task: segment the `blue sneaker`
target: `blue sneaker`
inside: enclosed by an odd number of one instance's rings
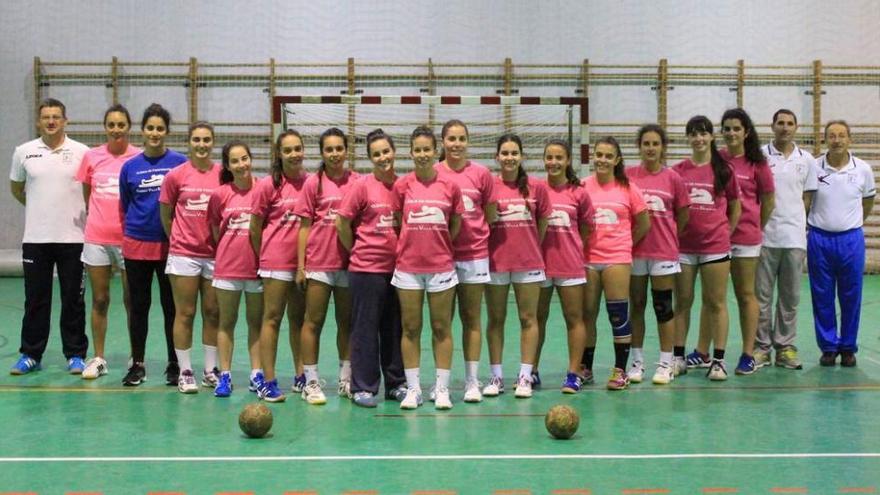
[[[540,376],[538,371],[534,371],[531,375],[532,384],[532,388],[534,389],[536,388],[540,388],[541,384],[542,384]]]
[[[687,368],[708,368],[712,365],[712,361],[707,354],[703,354],[695,349],[692,353],[688,354],[686,357]]]
[[[258,397],[267,402],[282,402],[286,400],[286,396],[281,391],[278,385],[277,378],[270,381],[263,381],[262,385],[257,392]]]
[[[735,369],[735,374],[740,375],[749,375],[755,373],[757,370],[755,358],[751,356],[746,354],[741,354],[738,363],[737,367]]]
[[[291,391],[298,394],[302,392],[306,385],[306,379],[304,373],[299,375],[295,375],[293,381],[291,388]]]
[[[356,392],[353,396],[352,401],[358,406],[366,408],[373,408],[377,407],[377,402],[375,396],[370,392],[365,391]]]
[[[86,366],[84,361],[81,357],[76,356],[69,358],[67,367],[70,374],[77,375],[81,375]]]
[[[231,374],[228,372],[222,372],[218,383],[214,391],[214,397],[228,397],[232,394],[233,386],[231,379]]]
[[[248,389],[252,392],[257,392],[264,383],[264,374],[261,372],[256,372],[249,380],[249,384]]]
[[[562,393],[567,394],[575,394],[580,390],[583,383],[583,379],[578,375],[576,373],[568,372],[564,381],[561,389]]]
[[[10,374],[15,375],[22,375],[41,370],[40,362],[37,361],[25,354],[21,354],[20,358],[10,370]]]

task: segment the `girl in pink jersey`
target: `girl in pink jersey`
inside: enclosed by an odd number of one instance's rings
[[[168,260],[165,269],[170,281],[175,303],[174,338],[175,350],[181,369],[177,389],[182,393],[196,393],[198,389],[192,369],[191,351],[194,320],[198,298],[201,294],[202,338],[205,358],[202,386],[215,388],[220,375],[217,366],[217,333],[219,314],[216,293],[212,285],[214,266],[214,243],[207,220],[208,201],[212,192],[219,186],[220,166],[212,161],[211,156],[214,143],[214,129],[208,122],[194,122],[189,129],[189,160],[169,172],[162,185],[159,199],[162,224],[170,243]]]
[[[762,240],[762,232],[774,208],[775,187],[773,174],[761,149],[757,131],[749,115],[741,107],[725,111],[722,117],[722,133],[727,147],[721,154],[732,166],[740,188],[741,217],[731,236],[731,275],[738,305],[743,347],[735,372],[738,376],[752,374],[758,369],[753,356],[759,313],[755,281]]]
[[[339,395],[349,397],[351,370],[349,358],[349,345],[351,304],[347,268],[349,255],[339,240],[335,224],[338,208],[344,195],[359,178],[358,174],[346,168],[347,140],[345,134],[337,128],[331,128],[320,134],[319,143],[322,159],[318,172],[306,180],[303,190],[303,199],[298,203],[295,212],[301,219],[298,247],[297,284],[305,288],[306,311],[301,332],[302,359],[306,383],[301,396],[310,404],[319,405],[326,403],[317,367],[321,331],[325,320],[331,293],[334,297],[337,331],[337,348],[340,362],[338,388]]]
[[[691,157],[672,167],[681,177],[689,193],[691,203],[688,224],[679,235],[681,272],[676,280],[674,365],[674,375],[686,373],[688,367],[709,368],[707,376],[712,380],[726,380],[727,374],[724,359],[729,323],[726,299],[727,283],[730,267],[730,235],[734,230],[740,214],[739,191],[735,175],[730,166],[717,151],[711,121],[704,116],[695,116],[686,123],[686,134],[692,150]],[[697,348],[685,359],[684,352],[694,294],[694,285],[698,272],[701,277],[702,303],[700,317],[700,333]],[[714,343],[713,359],[708,359],[709,346]]]
[[[500,167],[500,174],[495,177],[494,192],[492,199],[497,213],[490,220],[490,281],[486,291],[488,316],[487,337],[492,375],[482,394],[494,397],[503,392],[502,361],[507,303],[510,286],[513,285],[521,328],[520,339],[520,370],[516,381],[515,394],[516,398],[530,398],[532,394],[532,374],[537,354],[538,338],[537,308],[541,282],[545,281],[544,264],[541,246],[552,209],[545,185],[529,177],[522,165],[522,141],[516,134],[503,134],[496,143],[496,159]]]
[[[585,291],[584,314],[587,337],[585,350],[584,375],[586,379],[592,378],[592,359],[596,341],[596,328],[600,299],[604,291],[606,301],[606,307],[614,338],[615,364],[606,387],[611,390],[623,390],[629,385],[625,370],[631,339],[628,302],[632,257],[632,247],[640,242],[651,227],[646,205],[639,188],[627,180],[619,144],[613,137],[604,137],[597,142],[594,149],[594,175],[582,181],[595,209],[595,227],[585,251],[588,283]]]
[[[263,374],[260,368],[259,335],[263,307],[262,284],[257,274],[258,256],[250,241],[249,226],[254,200],[253,196],[255,180],[252,175],[251,151],[243,141],[231,141],[224,146],[222,152],[222,171],[220,177],[220,185],[211,195],[208,206],[208,219],[217,248],[213,285],[216,289],[220,311],[219,318],[218,347],[220,362],[220,377],[214,392],[216,397],[229,397],[233,390],[231,370],[235,328],[242,292],[245,294],[246,318],[248,329],[248,352],[250,357],[251,369],[249,390],[257,392],[263,381]]]
[[[336,222],[340,242],[350,253],[349,273],[352,304],[350,353],[352,370],[351,383],[352,400],[358,407],[377,407],[376,396],[379,390],[380,377],[384,376],[386,398],[401,402],[406,391],[400,347],[401,339],[401,326],[399,300],[391,283],[395,262],[397,235],[393,212],[393,187],[397,177],[394,171],[395,148],[393,139],[380,128],[368,133],[366,138],[368,155],[374,166],[373,173],[364,177],[348,191],[343,199]]]
[[[295,374],[292,387],[293,393],[301,393],[305,383],[302,365],[300,338],[305,310],[305,299],[303,291],[294,283],[297,265],[297,247],[299,232],[299,218],[294,214],[297,204],[301,201],[304,184],[308,175],[303,167],[304,147],[301,135],[296,130],[287,130],[278,135],[275,144],[275,157],[270,174],[256,184],[254,195],[254,210],[251,217],[250,234],[255,251],[260,253],[259,272],[264,288],[264,305],[260,335],[260,351],[264,374],[264,385],[257,393],[264,401],[279,402],[286,399],[277,382],[275,370],[279,330],[286,306],[289,328],[289,343],[294,362]]]
[[[462,325],[462,343],[465,365],[465,402],[480,402],[482,398],[478,376],[478,370],[481,347],[481,305],[485,284],[489,282],[489,250],[488,246],[489,228],[486,219],[492,216],[492,211],[495,207],[491,201],[494,181],[488,168],[467,158],[469,134],[466,125],[459,120],[453,119],[444,124],[441,134],[443,149],[439,163],[435,166],[440,174],[455,182],[461,190],[465,209],[462,219],[461,233],[455,239],[455,263],[459,284],[457,288],[459,315]]]
[[[141,151],[129,143],[129,135],[131,124],[130,114],[124,106],[117,104],[107,109],[103,119],[107,142],[88,151],[84,156],[75,177],[81,183],[88,214],[85,227],[85,240],[81,260],[86,266],[92,291],[91,324],[95,356],[89,360],[82,373],[82,379],[95,379],[108,373],[108,366],[104,357],[105,339],[107,328],[107,316],[110,299],[109,287],[114,264],[121,273],[123,303],[128,314],[129,306],[129,295],[124,263],[121,252],[122,232],[119,210],[119,173],[123,164]]]
[[[465,211],[459,186],[432,166],[436,145],[435,136],[429,128],[423,126],[415,129],[411,136],[411,153],[414,163],[414,172],[397,180],[394,187],[393,207],[400,230],[396,264],[391,284],[396,286],[401,308],[402,328],[401,350],[407,387],[405,396],[400,405],[400,409],[414,409],[422,405],[422,392],[419,379],[423,302],[427,293],[436,371],[435,394],[435,408],[443,410],[452,408],[449,387],[452,352],[451,322],[455,289],[458,279],[454,264],[453,243],[461,226],[461,216]]]
[[[580,365],[585,346],[586,334],[583,318],[583,305],[586,280],[584,269],[584,246],[592,229],[594,212],[591,201],[572,166],[569,144],[565,141],[553,139],[545,145],[543,159],[547,177],[547,189],[552,209],[542,247],[546,270],[546,279],[542,286],[537,309],[539,336],[535,370],[544,341],[554,287],[558,293],[566,325],[569,356],[568,372],[562,386],[562,393],[578,393],[583,382]]]
[[[643,240],[633,248],[633,269],[630,281],[631,321],[633,333],[632,350],[632,365],[626,374],[631,382],[638,383],[642,381],[645,370],[644,365],[643,345],[645,333],[645,315],[649,277],[654,311],[657,320],[660,345],[660,359],[652,379],[653,384],[669,384],[674,376],[672,365],[674,336],[673,290],[675,282],[675,275],[681,271],[679,262],[678,233],[682,231],[688,220],[689,197],[679,174],[664,166],[665,154],[668,139],[663,128],[655,124],[648,124],[639,129],[636,142],[640,152],[641,162],[639,166],[626,168],[627,175],[631,182],[639,187],[643,193],[651,220],[651,228]]]

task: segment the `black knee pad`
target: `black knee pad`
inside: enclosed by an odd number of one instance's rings
[[[617,300],[613,301],[606,301],[606,310],[608,314],[609,321],[612,327],[612,333],[615,338],[625,338],[631,336],[631,329],[628,312],[629,308],[628,300]]]
[[[673,304],[673,293],[672,289],[660,290],[652,290],[652,302],[654,311],[658,322],[663,323],[667,322],[673,319],[674,315]]]

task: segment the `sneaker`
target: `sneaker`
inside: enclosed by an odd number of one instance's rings
[[[792,348],[786,348],[781,350],[777,351],[776,356],[775,366],[784,368],[786,369],[799,370],[803,368],[802,364],[798,357],[798,353],[796,349]]]
[[[855,367],[857,363],[856,357],[854,351],[842,351],[840,354],[841,358],[840,365],[843,367]]]
[[[182,370],[178,379],[178,392],[185,394],[194,394],[198,392],[198,386],[194,377],[192,370]]]
[[[353,394],[352,401],[358,406],[368,408],[373,408],[377,407],[377,402],[375,398],[374,394],[366,391],[361,391]]]
[[[231,379],[231,374],[228,372],[224,373],[221,373],[218,383],[214,391],[214,396],[220,398],[230,397],[233,390],[233,385]]]
[[[723,360],[719,360],[713,359],[710,365],[709,371],[708,371],[706,376],[713,381],[723,381],[727,380],[728,374],[726,370],[726,366]]]
[[[278,402],[283,402],[287,399],[279,387],[277,378],[269,381],[263,381],[262,386],[258,389],[257,394],[259,398],[267,402],[273,403]]]
[[[436,385],[432,385],[430,389],[429,390],[428,399],[430,402],[434,402],[436,397]]]
[[[540,376],[538,371],[534,371],[531,375],[532,388],[535,389],[540,388],[541,384],[542,384]]]
[[[533,393],[533,389],[531,380],[531,376],[520,376],[517,381],[514,394],[516,398],[531,398]]]
[[[91,380],[96,379],[108,373],[108,366],[106,360],[100,357],[95,357],[88,361],[81,375],[83,379]]]
[[[219,382],[220,373],[219,368],[215,367],[211,370],[203,370],[203,377],[201,383],[202,387],[209,388],[216,388],[216,386]]]
[[[314,405],[322,405],[326,404],[326,397],[322,389],[322,383],[315,380],[307,382],[300,396],[309,404]]]
[[[305,373],[299,375],[295,375],[292,384],[291,391],[295,393],[301,393],[306,385]]]
[[[673,371],[674,376],[684,375],[687,374],[688,368],[685,358],[681,356],[674,356],[672,365]]]
[[[580,391],[583,381],[583,379],[576,373],[568,372],[564,381],[562,385],[561,392],[564,394],[574,394]]]
[[[67,367],[70,374],[77,375],[81,375],[85,369],[86,365],[84,361],[81,357],[75,356],[69,359]]]
[[[612,373],[607,383],[607,389],[612,390],[623,390],[627,388],[629,381],[625,371],[620,368],[613,368]]]
[[[481,391],[482,385],[475,379],[468,379],[465,384],[465,390],[463,398],[463,401],[467,403],[478,403],[482,401],[483,397]]]
[[[832,351],[826,351],[828,352],[823,352],[819,362],[821,366],[826,367],[832,367],[836,365],[836,360],[839,353]]]
[[[406,396],[407,390],[406,384],[402,384],[397,387],[390,390],[387,390],[385,396],[386,400],[392,400],[398,402],[402,402]]]
[[[351,399],[352,398],[351,387],[351,380],[347,378],[339,378],[337,390],[339,396]]]
[[[146,379],[146,373],[145,368],[142,363],[132,363],[122,381],[123,386],[133,387],[142,384]]]
[[[757,370],[755,359],[753,357],[746,354],[741,354],[737,367],[735,369],[735,374],[740,375],[749,375],[755,373]]]
[[[258,392],[262,386],[264,382],[264,374],[261,372],[257,372],[249,378],[249,383],[248,390],[251,392]]]
[[[712,365],[712,361],[707,354],[703,354],[696,350],[686,356],[687,368],[708,368]]]
[[[499,395],[504,393],[504,384],[502,378],[494,376],[492,376],[489,381],[487,385],[482,389],[482,394],[487,397],[495,397]]]
[[[406,391],[406,395],[400,403],[400,409],[408,410],[412,410],[417,408],[422,405],[422,394],[420,388],[409,387]]]
[[[25,354],[21,354],[18,360],[10,370],[10,374],[15,375],[22,375],[30,373],[34,371],[39,371],[41,367],[40,363],[29,356]]]
[[[674,379],[674,370],[673,366],[667,363],[662,362],[657,364],[657,368],[652,378],[652,383],[658,385],[663,385],[671,383]]]
[[[447,410],[452,409],[453,405],[450,396],[449,389],[445,387],[435,387],[435,409],[440,410]]]
[[[582,379],[582,385],[590,384],[594,383],[594,375],[592,369],[588,369],[582,366],[580,375]]]
[[[771,363],[771,354],[769,350],[756,349],[753,353],[753,357],[755,362],[756,369],[759,369],[765,366],[769,366]],[[777,363],[779,358],[779,352],[777,352]]]
[[[165,381],[167,386],[177,386],[180,373],[179,366],[177,362],[169,362],[166,367],[165,372]]]
[[[635,383],[641,383],[643,379],[645,370],[642,361],[634,361],[631,366],[627,373],[627,377],[630,382]]]

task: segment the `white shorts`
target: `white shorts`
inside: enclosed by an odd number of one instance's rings
[[[732,244],[730,254],[731,258],[756,258],[760,257],[761,249],[761,244],[755,245],[750,245]]]
[[[286,270],[267,270],[259,269],[258,274],[261,278],[265,279],[269,279],[278,280],[286,282],[293,282],[295,279],[295,275],[296,271]]]
[[[391,285],[398,288],[408,290],[424,290],[430,293],[441,292],[456,286],[459,283],[456,271],[454,270],[448,272],[436,273],[412,273],[395,270],[391,281]]]
[[[679,264],[695,266],[709,264],[715,262],[727,261],[730,257],[729,253],[709,254],[693,254],[679,253]]]
[[[459,283],[464,284],[482,284],[490,282],[489,261],[487,257],[483,259],[464,261],[455,261],[455,268]]]
[[[559,277],[547,277],[541,284],[541,288],[560,287],[565,287],[581,285],[588,283],[585,277],[575,277],[571,278]]]
[[[194,277],[198,276],[209,280],[213,279],[215,260],[210,258],[200,258],[169,254],[166,264],[165,271],[166,274],[182,276]]]
[[[634,258],[632,264],[632,270],[631,275],[636,276],[662,276],[675,274],[681,272],[680,261],[656,260],[644,258]]]
[[[89,243],[84,243],[80,261],[87,265],[96,267],[103,266],[116,266],[121,270],[125,270],[124,261],[121,250],[121,246],[111,245],[105,245]]]
[[[490,272],[490,285],[508,285],[512,283],[518,284],[529,283],[542,282],[546,280],[545,272],[542,270],[530,270],[532,271],[509,272]]]
[[[333,287],[348,288],[349,284],[348,272],[345,270],[339,270],[337,271],[307,271],[305,272],[307,280],[313,280],[321,282]]]
[[[215,288],[230,291],[243,291],[249,293],[263,293],[263,288],[262,281],[258,279],[254,280],[255,279],[222,279],[214,278],[211,285]]]

